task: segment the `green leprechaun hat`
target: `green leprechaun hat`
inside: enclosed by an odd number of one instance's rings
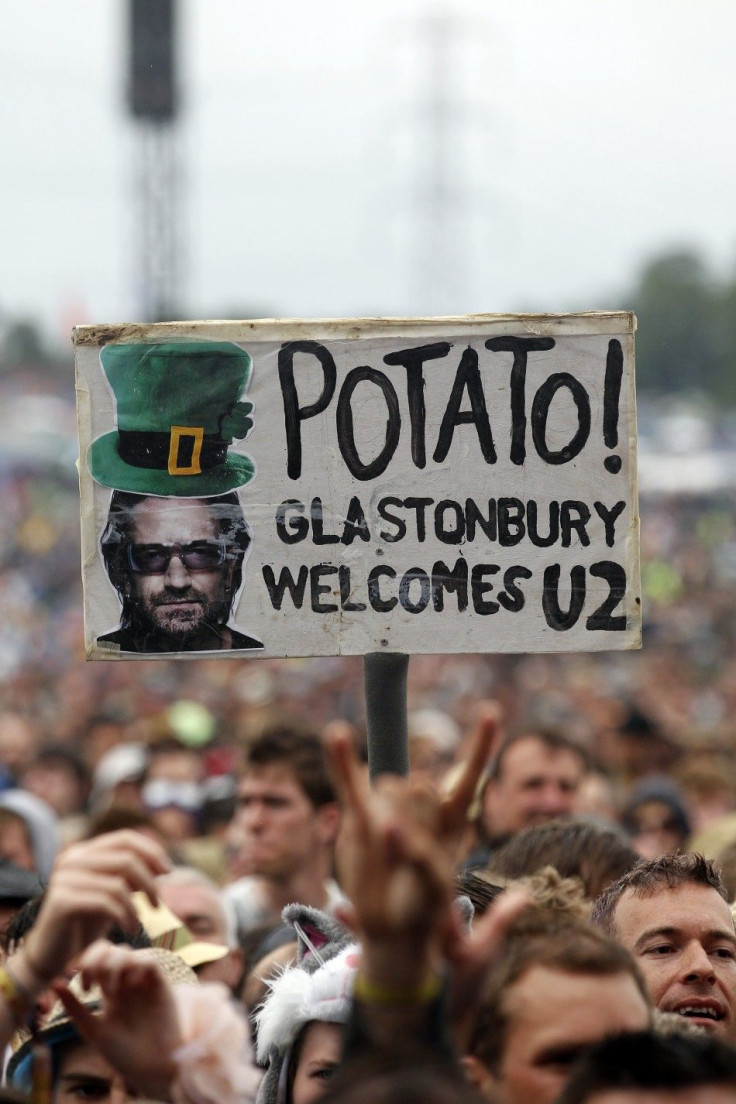
[[[251,457],[227,449],[234,439],[243,439],[252,427],[252,403],[240,401],[252,373],[252,357],[232,342],[177,342],[157,344],[107,344],[100,353],[101,363],[114,394],[117,410],[117,429],[93,440],[87,455],[89,470],[96,481],[109,488],[151,495],[185,497],[205,497],[221,495],[248,483],[255,475],[256,465]]]

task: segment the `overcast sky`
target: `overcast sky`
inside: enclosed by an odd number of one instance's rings
[[[309,316],[575,309],[628,306],[620,293],[644,259],[667,244],[694,244],[724,270],[736,260],[736,8],[732,0],[468,0],[309,0],[268,0],[183,0],[180,25],[183,300],[189,317],[262,313]],[[0,9],[0,110],[3,116],[0,185],[0,315],[36,316],[57,341],[73,322],[136,320],[141,309],[136,271],[135,166],[139,135],[124,113],[126,7],[123,0],[5,0]],[[440,147],[430,137],[440,64],[446,64],[445,99],[453,123]],[[428,17],[442,9],[451,16],[441,57],[429,50]],[[447,200],[432,217],[428,196],[441,179]]]

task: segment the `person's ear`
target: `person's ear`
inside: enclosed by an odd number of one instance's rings
[[[480,800],[479,816],[481,820],[487,823],[495,811],[497,800],[498,784],[496,779],[489,779],[483,790]]]
[[[234,992],[238,984],[242,982],[245,963],[244,955],[241,949],[236,947],[230,949],[224,961],[228,962],[229,972],[225,982]]]
[[[496,1080],[486,1065],[474,1055],[466,1054],[461,1057],[460,1062],[467,1081],[484,1096],[490,1099],[495,1099],[493,1094],[496,1084]]]
[[[336,802],[331,802],[322,806],[318,810],[318,821],[320,834],[322,841],[327,844],[334,844],[340,827],[341,813],[339,806]]]

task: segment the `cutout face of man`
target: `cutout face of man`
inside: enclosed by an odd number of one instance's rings
[[[662,1011],[676,1013],[733,1042],[736,1038],[736,934],[729,906],[715,889],[706,885],[687,883],[672,889],[665,888],[645,896],[626,890],[617,904],[614,917],[616,938],[633,954],[644,976],[653,1004]]]
[[[122,602],[121,623],[117,630],[98,636],[97,643],[105,648],[138,653],[248,649],[261,649],[264,643],[227,624],[242,577],[252,537],[236,494],[204,499],[145,496],[113,491],[107,523],[100,542],[107,573]]]
[[[232,565],[228,560],[205,569],[186,565],[181,549],[212,549],[218,546],[218,531],[210,510],[203,501],[156,498],[145,499],[132,510],[131,545],[135,563],[146,566],[146,555],[155,549],[165,548],[170,555],[167,567],[161,573],[131,572],[131,593],[141,614],[158,632],[170,639],[176,648],[207,633],[207,625],[224,625],[229,613],[228,597],[231,580]]]

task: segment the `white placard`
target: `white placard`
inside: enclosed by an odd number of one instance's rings
[[[592,314],[324,321],[207,322],[78,328],[75,333],[80,444],[86,648],[89,658],[193,657],[217,650],[220,656],[310,656],[392,651],[412,653],[582,651],[640,647],[640,607],[633,315],[597,312]]]

